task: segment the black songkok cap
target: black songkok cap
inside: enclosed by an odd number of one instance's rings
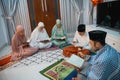
[[[85,32],[85,24],[80,24],[78,27],[78,32]]]
[[[89,36],[90,40],[101,42],[104,42],[106,37],[107,32],[99,30],[94,30],[89,32]]]

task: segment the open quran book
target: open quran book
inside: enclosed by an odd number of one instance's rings
[[[64,37],[55,37],[56,40],[60,40],[61,41],[66,39],[65,35]]]
[[[75,66],[79,68],[81,68],[84,63],[84,59],[74,54],[72,54],[71,57],[66,60],[66,61]]]
[[[46,38],[48,39],[40,40],[39,41],[39,42],[46,43],[50,41],[52,39],[50,38]]]

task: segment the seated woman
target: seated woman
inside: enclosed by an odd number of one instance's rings
[[[16,28],[16,33],[13,35],[12,40],[12,50],[11,61],[15,61],[27,56],[29,56],[37,52],[38,50],[38,48],[34,48],[30,46],[29,45],[27,42],[27,40],[24,33],[24,29],[22,25],[18,25]]]
[[[42,48],[47,48],[51,47],[52,43],[51,41],[50,43],[50,39],[44,27],[44,23],[43,22],[39,22],[38,26],[34,29],[31,35],[30,40],[30,46],[37,48],[44,49]]]
[[[62,27],[64,26],[61,24],[61,20],[59,18],[58,20],[57,18],[56,23],[53,28],[52,31],[52,43],[55,45],[59,46],[66,43],[67,41],[67,37]]]
[[[84,58],[85,56],[85,55],[89,54],[90,51],[89,51],[91,48],[89,42],[89,36],[87,32],[86,31],[85,32],[86,28],[84,24],[80,24],[78,27],[78,28],[73,39],[72,45],[73,44],[72,46],[68,46],[63,49],[63,55],[67,57],[70,57],[72,53],[77,54],[75,55],[79,55],[79,56]]]

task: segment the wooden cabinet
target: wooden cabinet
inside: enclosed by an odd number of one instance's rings
[[[50,37],[51,35],[51,31],[53,27],[55,24],[57,18],[60,18],[60,13],[59,4],[59,0],[28,0],[28,6],[29,10],[30,20],[32,26],[32,30],[35,28],[40,21],[44,22],[45,26],[46,29]]]

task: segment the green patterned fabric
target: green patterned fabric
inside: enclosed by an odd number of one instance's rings
[[[62,59],[58,61],[46,68],[39,72],[42,74],[47,77],[51,80],[70,80],[73,78],[71,77],[76,77],[77,75],[77,71],[71,64],[67,62],[63,59]]]
[[[55,25],[52,30],[52,42],[54,45],[58,45],[59,46],[66,43],[67,41],[68,43],[68,39],[67,36],[62,27],[64,26],[62,26],[59,28]],[[54,38],[61,38],[62,37],[66,37],[66,39],[62,41],[59,41]]]

